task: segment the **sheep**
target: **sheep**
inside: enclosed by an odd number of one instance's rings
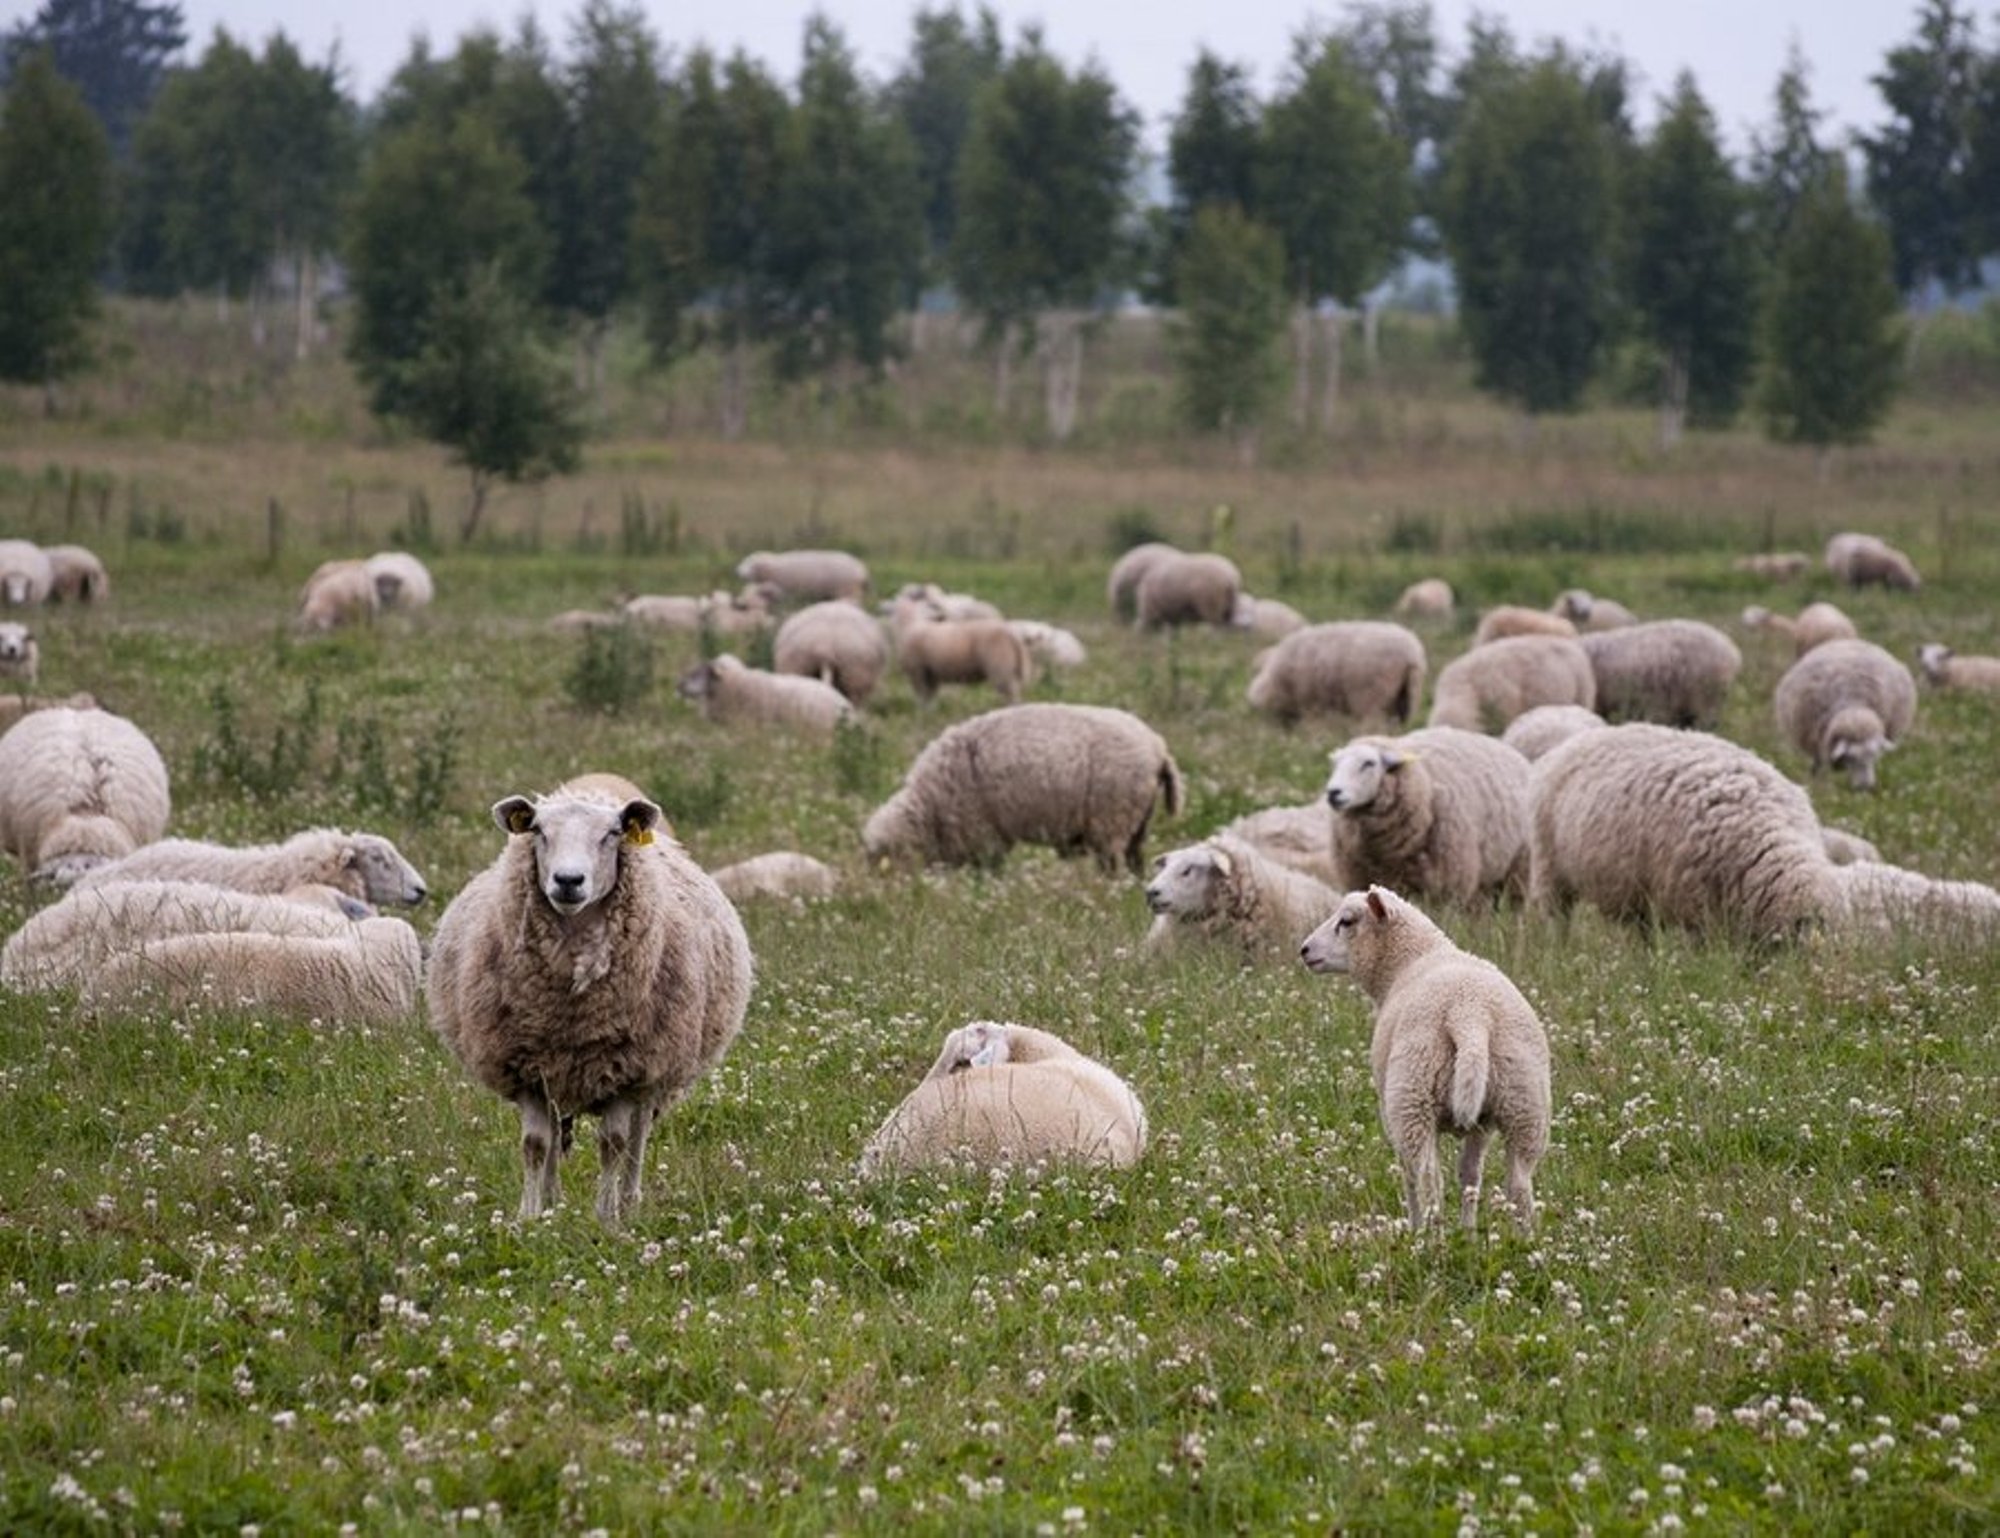
[[[494,821],[509,836],[505,848],[447,907],[433,938],[426,989],[431,1025],[471,1078],[515,1104],[519,1110],[524,1178],[519,1216],[536,1219],[559,1200],[558,1163],[578,1114],[599,1117],[598,1220],[617,1228],[640,1200],[644,1151],[653,1120],[720,1059],[742,1026],[752,983],[752,955],[740,918],[716,884],[675,842],[655,836],[661,808],[642,797],[624,803],[564,786],[541,798],[510,795],[493,806]]]
[[[984,1169],[1019,1161],[1065,1160],[1118,1169],[1131,1168],[1143,1154],[1149,1129],[1139,1098],[1117,1074],[1046,1031],[1020,1024],[978,1021],[952,1031],[925,1079],[896,1107],[863,1148],[858,1171],[866,1179],[970,1160]]]
[[[1741,621],[1746,628],[1770,631],[1793,640],[1795,658],[1830,640],[1858,638],[1859,632],[1850,618],[1834,604],[1821,601],[1808,605],[1794,618],[1778,615],[1762,605],[1747,606],[1742,612]]]
[[[171,808],[168,773],[160,754],[142,730],[125,718],[100,710],[53,707],[25,715],[0,737],[0,849],[13,855],[34,878],[66,887],[96,865],[125,856],[163,834]]]
[[[1903,552],[1875,536],[1856,533],[1837,533],[1828,540],[1824,555],[1826,567],[1833,576],[1853,589],[1872,584],[1891,589],[1914,592],[1921,587],[1921,579],[1914,565]]]
[[[1678,726],[1709,728],[1719,719],[1726,695],[1742,665],[1741,652],[1722,631],[1699,621],[1671,619],[1581,635],[1578,641],[1590,658],[1597,688],[1596,710],[1608,720],[1637,719]]]
[[[1554,635],[1509,636],[1469,650],[1445,666],[1437,677],[1429,724],[1483,732],[1498,732],[1527,710],[1542,706],[1573,706],[1589,710],[1596,701],[1596,683],[1590,659],[1576,640]]]
[[[22,690],[33,686],[39,676],[39,646],[33,633],[26,625],[14,622],[0,622],[0,681],[5,681]]]
[[[1988,946],[2000,931],[2000,891],[1978,881],[1943,880],[1877,861],[1858,861],[1835,868],[1834,894],[1829,903],[1828,924],[1848,933],[1877,937],[1901,929],[1918,928],[1935,937],[1941,932],[1965,934]]]
[[[1439,578],[1425,578],[1408,585],[1396,600],[1393,613],[1403,618],[1427,621],[1442,621],[1451,619],[1455,609],[1455,595],[1449,583]]]
[[[301,629],[310,632],[325,632],[351,624],[371,623],[381,608],[378,588],[361,559],[324,562],[312,575],[301,591],[297,622]]]
[[[825,863],[803,853],[779,849],[711,871],[715,883],[734,904],[757,898],[816,898],[834,895],[839,883],[838,873]]]
[[[392,1025],[415,1015],[422,977],[422,954],[416,931],[401,919],[376,917],[350,924],[345,934],[312,937],[243,931],[193,933],[143,942],[136,950],[112,956],[82,982],[82,1000],[97,1011],[151,1006],[180,1011],[197,1002],[252,1008],[334,1024]]]
[[[1336,880],[1332,856],[1331,827],[1323,794],[1308,803],[1264,808],[1238,817],[1218,830],[1217,836],[1236,839],[1255,848],[1265,858],[1325,882]]]
[[[1174,816],[1182,810],[1182,777],[1165,742],[1137,716],[1109,707],[1038,703],[999,708],[960,722],[939,735],[917,756],[898,791],[869,817],[863,832],[864,849],[873,862],[901,856],[939,864],[997,864],[1015,843],[1045,844],[1065,856],[1090,851],[1108,874],[1122,864],[1136,876],[1142,868],[1142,848],[1157,800]]]
[[[621,611],[603,611],[572,609],[559,612],[548,621],[548,628],[563,634],[574,634],[613,629],[628,622],[628,616]]]
[[[82,604],[94,603],[109,596],[110,582],[102,561],[84,546],[66,544],[42,548],[52,570],[48,601],[54,603],[73,601]]]
[[[857,706],[865,703],[879,683],[889,661],[890,646],[881,624],[856,604],[845,600],[833,600],[804,607],[785,619],[773,640],[773,669],[776,673],[812,677],[832,685]]]
[[[1113,565],[1107,581],[1107,598],[1114,615],[1128,621],[1136,617],[1138,587],[1150,570],[1165,558],[1182,554],[1175,546],[1164,542],[1150,541],[1135,545],[1123,553]]]
[[[1324,882],[1264,855],[1252,843],[1218,834],[1202,842],[1158,856],[1144,895],[1155,918],[1143,943],[1148,952],[1171,948],[1191,933],[1233,945],[1249,956],[1271,953],[1288,955],[1301,938],[1319,925],[1338,904],[1338,894]]]
[[[1315,973],[1347,973],[1373,1003],[1372,1069],[1383,1128],[1401,1168],[1407,1218],[1412,1231],[1423,1228],[1442,1204],[1437,1137],[1446,1132],[1464,1139],[1458,1163],[1461,1224],[1476,1228],[1481,1169],[1487,1140],[1497,1130],[1505,1146],[1504,1194],[1523,1230],[1534,1221],[1533,1176],[1548,1146],[1552,1104],[1549,1043],[1544,1025],[1520,991],[1496,965],[1460,949],[1425,914],[1393,892],[1376,886],[1344,895],[1336,912],[1303,942],[1300,958]]]
[[[1332,810],[1330,842],[1334,869],[1343,888],[1380,883],[1447,902],[1468,903],[1483,893],[1520,892],[1526,881],[1529,764],[1518,752],[1493,738],[1451,727],[1431,727],[1399,737],[1359,737],[1333,752],[1325,799]]]
[[[0,981],[21,990],[81,985],[112,956],[132,951],[144,943],[192,933],[251,932],[297,937],[336,937],[347,933],[355,920],[375,915],[372,906],[324,884],[306,883],[278,894],[245,892],[201,882],[142,880],[79,885],[34,915],[0,947]]]
[[[783,593],[767,584],[751,584],[734,594],[720,589],[711,594],[701,615],[701,625],[715,634],[725,636],[754,635],[769,629],[776,623],[773,605],[782,599]]]
[[[1597,597],[1579,587],[1562,592],[1551,607],[1551,613],[1569,620],[1580,631],[1614,629],[1637,623],[1636,617],[1629,608],[1612,600]]]
[[[1177,552],[1151,563],[1138,585],[1136,595],[1136,623],[1140,629],[1149,631],[1192,624],[1226,627],[1235,611],[1242,578],[1233,562],[1217,554],[1185,554]]]
[[[739,581],[769,585],[778,591],[787,602],[811,602],[844,599],[858,603],[865,595],[871,579],[866,565],[855,556],[840,550],[805,549],[779,552],[755,552],[741,559],[735,571]]]
[[[1736,558],[1732,564],[1734,569],[1768,580],[1791,580],[1804,574],[1811,564],[1811,557],[1803,552],[1786,551],[1750,554]]]
[[[2000,693],[2000,657],[1957,655],[1949,645],[1934,642],[1921,645],[1917,653],[1918,663],[1925,682],[1933,687],[1966,689],[1989,693]]]
[[[1044,621],[1024,619],[1006,621],[1026,647],[1035,663],[1046,666],[1067,668],[1083,665],[1087,659],[1087,652],[1081,640],[1072,632]]]
[[[1578,734],[1532,766],[1529,904],[1545,911],[1564,910],[1581,898],[1615,919],[1670,923],[1698,931],[1719,931],[1762,941],[1790,938],[1825,918],[1834,880],[1817,816],[1805,791],[1749,749],[1705,733],[1637,723]]]
[[[54,571],[46,553],[32,542],[16,539],[0,539],[0,607],[23,607],[37,605],[46,601],[54,584]]]
[[[697,703],[706,719],[719,724],[749,723],[787,727],[830,738],[841,723],[855,718],[855,707],[838,689],[819,680],[751,668],[735,657],[724,654],[688,669],[677,682],[679,696]]]
[[[941,684],[987,682],[1010,703],[1016,703],[1032,677],[1032,660],[1024,640],[1002,619],[949,620],[940,617],[931,599],[899,598],[895,603],[896,653],[898,663],[920,703],[930,704]]]
[[[117,881],[195,881],[245,892],[278,893],[302,883],[321,883],[372,904],[415,906],[427,897],[426,881],[387,837],[370,833],[321,828],[305,830],[275,844],[232,846],[180,838],[155,841],[85,875],[77,884],[85,886]]]
[[[773,620],[764,588],[752,586],[739,595],[720,590],[704,595],[638,595],[624,600],[620,611],[627,618],[657,629],[691,633],[709,630],[719,634],[749,634],[769,626]]]
[[[66,708],[74,710],[93,710],[99,707],[94,696],[85,691],[66,696],[39,696],[11,693],[0,693],[0,735],[22,717],[32,712],[54,708]]]
[[[898,606],[913,603],[928,603],[934,610],[937,617],[950,620],[1001,620],[1006,617],[996,605],[967,593],[949,592],[933,582],[914,583],[904,584],[886,607],[887,612],[899,612]]]
[[[1305,715],[1335,715],[1408,721],[1421,695],[1428,665],[1422,640],[1404,626],[1382,621],[1347,621],[1310,625],[1283,638],[1255,663],[1247,691],[1248,703],[1289,726]]]
[[[1476,629],[1472,645],[1478,647],[1503,638],[1525,635],[1555,635],[1575,638],[1578,633],[1576,625],[1561,615],[1517,605],[1501,605],[1488,610],[1482,616]]]
[[[434,599],[434,583],[428,568],[415,556],[405,551],[384,551],[373,554],[363,563],[365,572],[376,588],[379,609],[384,612],[397,611],[407,612],[428,606]]]
[[[1883,648],[1863,640],[1837,640],[1820,645],[1796,661],[1779,681],[1774,696],[1774,711],[1781,734],[1810,759],[1815,772],[1829,766],[1845,770],[1854,789],[1875,789],[1878,758],[1910,730],[1917,704],[1916,683],[1907,669]]]
[[[1527,710],[1510,722],[1500,740],[1514,748],[1532,763],[1577,733],[1603,727],[1608,723],[1593,711],[1572,705],[1546,705]]]
[[[1276,639],[1304,628],[1308,622],[1297,609],[1281,600],[1255,597],[1246,593],[1239,593],[1230,621],[1231,627],[1254,635]]]

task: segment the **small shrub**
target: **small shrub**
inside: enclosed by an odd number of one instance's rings
[[[1107,542],[1110,552],[1115,556],[1142,544],[1153,542],[1163,542],[1167,539],[1150,509],[1135,506],[1119,509],[1112,514],[1107,527]]]
[[[670,822],[677,828],[701,828],[714,825],[723,817],[733,798],[734,788],[727,769],[720,760],[710,760],[705,772],[684,767],[678,761],[662,765],[650,778],[650,786]]]
[[[887,745],[879,734],[864,722],[850,718],[837,722],[830,752],[834,782],[842,793],[871,801],[886,796],[892,777]]]
[[[276,723],[267,744],[255,744],[240,725],[236,700],[226,685],[216,684],[209,696],[212,724],[210,737],[196,745],[193,756],[194,777],[200,782],[220,786],[259,800],[279,799],[298,789],[309,775],[320,730],[321,705],[317,682],[308,682],[302,709]]]
[[[617,714],[645,699],[652,687],[654,659],[651,642],[639,627],[627,623],[585,631],[577,661],[565,677],[565,690],[572,703],[581,709]]]

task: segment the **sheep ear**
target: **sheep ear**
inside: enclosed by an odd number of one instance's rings
[[[661,821],[662,811],[655,803],[644,799],[636,799],[627,803],[619,815],[624,842],[638,847],[653,843],[654,827]]]
[[[1224,877],[1230,876],[1233,871],[1233,862],[1229,854],[1221,848],[1211,848],[1210,853],[1214,864]]]
[[[1386,920],[1388,914],[1379,889],[1371,886],[1366,894],[1366,902],[1372,916],[1379,921]]]
[[[492,809],[492,815],[496,824],[501,830],[510,834],[523,834],[532,830],[535,823],[535,810],[532,802],[523,796],[514,795],[497,802]]]
[[[1399,750],[1384,747],[1381,751],[1381,760],[1384,771],[1393,772],[1401,768],[1406,760],[1407,755]]]

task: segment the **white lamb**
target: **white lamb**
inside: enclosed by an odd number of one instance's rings
[[[0,679],[22,690],[32,687],[38,678],[39,662],[39,648],[35,637],[26,625],[14,622],[0,622]]]
[[[1371,1061],[1383,1128],[1401,1166],[1408,1222],[1421,1229],[1441,1207],[1442,1190],[1437,1141],[1442,1132],[1463,1138],[1458,1166],[1461,1222],[1475,1227],[1485,1145],[1496,1130],[1505,1146],[1504,1192],[1522,1228],[1534,1220],[1533,1176],[1549,1142],[1551,1113],[1550,1052],[1543,1024],[1516,986],[1492,963],[1461,950],[1426,915],[1391,891],[1374,887],[1345,895],[1337,911],[1300,947],[1303,962],[1316,973],[1347,973],[1375,1005]]]
[[[831,897],[839,885],[838,873],[826,863],[797,851],[776,850],[711,871],[715,883],[734,904],[758,898],[785,899]]]
[[[428,569],[420,559],[406,551],[383,551],[370,556],[364,563],[364,570],[375,586],[380,611],[412,611],[429,605],[434,599],[434,582]]]
[[[2000,693],[2000,657],[1956,654],[1951,647],[1940,643],[1925,643],[1918,648],[1919,667],[1926,682],[1934,687],[1972,690],[1987,693]]]
[[[0,737],[0,849],[13,855],[31,876],[65,887],[94,867],[126,855],[164,832],[171,806],[167,767],[153,744],[134,723],[106,711],[57,707],[27,713]]]
[[[16,539],[0,539],[0,607],[23,607],[41,604],[47,600],[54,582],[53,568],[45,552],[33,542]]]
[[[501,856],[469,882],[445,911],[434,936],[427,987],[431,1024],[472,1078],[518,1106],[524,1174],[521,1217],[536,1218],[559,1199],[558,1163],[578,1114],[600,1117],[597,1216],[608,1226],[617,1226],[639,1201],[644,1151],[653,1120],[719,1060],[741,1028],[751,987],[752,957],[740,917],[716,885],[676,843],[656,836],[661,808],[643,797],[625,802],[564,787],[536,800],[514,795],[495,804],[494,821],[510,836]]]
[[[707,720],[722,724],[746,723],[792,728],[830,738],[841,723],[855,718],[855,708],[838,689],[817,679],[770,672],[749,667],[735,657],[724,654],[690,668],[677,683],[680,696],[698,704]]]
[[[1863,640],[1836,640],[1822,644],[1798,659],[1780,680],[1774,695],[1774,710],[1780,731],[1792,745],[1809,757],[1815,771],[1828,766],[1846,771],[1851,785],[1859,790],[1875,788],[1878,759],[1910,730],[1917,706],[1916,685],[1907,668],[1883,648]]]
[[[1201,843],[1166,853],[1154,861],[1154,874],[1144,890],[1148,906],[1156,917],[1143,942],[1149,952],[1170,948],[1192,935],[1233,945],[1249,955],[1271,954],[1288,955],[1301,938],[1325,919],[1338,903],[1338,894],[1325,883],[1267,856],[1246,841],[1218,834]]]
[[[864,1147],[858,1166],[863,1177],[879,1177],[926,1167],[972,1163],[980,1167],[1053,1160],[1129,1169],[1142,1157],[1149,1132],[1138,1097],[1117,1074],[1046,1031],[1018,1024],[981,1021],[953,1030],[925,1079],[899,1104]]]
[[[323,828],[303,831],[279,843],[236,847],[188,839],[160,839],[88,874],[77,885],[137,881],[194,881],[246,892],[279,893],[304,883],[322,883],[371,904],[415,906],[428,895],[425,880],[388,838],[370,833]]]

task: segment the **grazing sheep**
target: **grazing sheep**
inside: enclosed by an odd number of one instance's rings
[[[1331,826],[1323,794],[1310,802],[1297,805],[1268,807],[1242,815],[1219,829],[1216,836],[1236,839],[1251,846],[1268,859],[1327,883],[1336,880],[1332,857]]]
[[[654,1118],[719,1060],[742,1026],[751,986],[752,957],[741,919],[713,881],[675,843],[655,836],[661,809],[649,800],[616,801],[564,787],[538,799],[510,795],[492,813],[509,838],[501,855],[467,884],[441,917],[433,941],[427,986],[431,1024],[471,1077],[519,1107],[524,1175],[520,1217],[537,1218],[559,1199],[558,1162],[580,1113],[600,1117],[597,1216],[616,1227],[639,1201],[644,1151]]]
[[[1539,706],[1573,706],[1589,710],[1596,701],[1596,685],[1590,659],[1575,639],[1551,635],[1508,636],[1471,649],[1445,666],[1436,681],[1429,724],[1480,732],[1498,732],[1523,713]]]
[[[1425,578],[1410,584],[1399,596],[1394,606],[1394,613],[1406,619],[1428,621],[1449,621],[1455,610],[1455,595],[1449,583],[1440,578]]]
[[[935,738],[916,758],[898,791],[870,816],[863,832],[864,846],[871,861],[900,856],[938,864],[998,863],[1016,842],[1047,845],[1065,857],[1089,851],[1108,873],[1123,865],[1136,875],[1142,868],[1142,849],[1156,801],[1163,799],[1169,815],[1179,815],[1184,797],[1181,775],[1164,741],[1137,716],[1109,707],[1039,703],[1002,707],[956,724]]]
[[[741,723],[788,727],[831,738],[839,724],[856,716],[853,704],[836,688],[819,680],[751,668],[726,653],[688,669],[678,681],[678,694],[698,704],[706,720],[725,725]]]
[[[1749,749],[1713,735],[1640,723],[1582,733],[1554,749],[1533,766],[1530,825],[1530,901],[1541,909],[1565,909],[1580,898],[1613,918],[1732,933],[1758,940],[1786,939],[1825,916],[1833,881],[1818,819],[1806,792]]]
[[[1475,1228],[1484,1149],[1496,1130],[1505,1145],[1504,1193],[1523,1229],[1534,1221],[1533,1176],[1549,1142],[1551,1111],[1550,1054],[1546,1031],[1531,1005],[1498,967],[1457,947],[1426,915],[1394,893],[1378,886],[1345,895],[1335,913],[1306,939],[1299,952],[1309,970],[1350,975],[1375,1006],[1371,1060],[1383,1128],[1401,1166],[1408,1222],[1413,1230],[1423,1228],[1442,1204],[1437,1138],[1446,1132],[1464,1139],[1458,1163],[1461,1223]]]
[[[1242,578],[1233,562],[1217,554],[1185,554],[1176,552],[1152,562],[1139,582],[1136,595],[1136,623],[1140,629],[1149,631],[1195,624],[1226,627],[1235,613]]]
[[[1546,705],[1527,710],[1510,722],[1501,736],[1501,741],[1514,748],[1532,763],[1544,756],[1556,746],[1580,732],[1600,728],[1608,723],[1593,711],[1572,705]]]
[[[54,571],[47,555],[40,547],[28,541],[16,539],[0,539],[0,607],[22,607],[40,604],[47,600],[54,584]]]
[[[740,581],[756,584],[769,584],[788,602],[813,602],[843,599],[858,603],[864,598],[870,579],[867,566],[852,554],[836,550],[807,549],[778,552],[757,552],[743,558],[735,572]]]
[[[376,588],[379,609],[384,612],[398,611],[409,612],[429,605],[434,599],[434,583],[428,568],[415,556],[405,551],[383,551],[370,556],[364,563],[364,569]]]
[[[1256,661],[1247,691],[1248,703],[1289,726],[1308,714],[1407,721],[1421,696],[1428,664],[1422,640],[1402,625],[1377,621],[1345,621],[1310,625],[1283,638]]]
[[[1351,889],[1379,883],[1450,902],[1468,903],[1483,893],[1520,892],[1526,881],[1529,764],[1516,751],[1491,737],[1450,727],[1433,727],[1398,737],[1357,737],[1333,753],[1325,796],[1332,811],[1330,843],[1339,885]]]
[[[931,703],[940,685],[987,682],[1010,703],[1017,702],[1032,676],[1032,659],[1025,642],[1006,621],[998,619],[951,620],[941,617],[935,602],[921,595],[908,596],[908,590],[893,603],[897,662],[921,704]]]
[[[1912,725],[1917,703],[1916,683],[1906,668],[1884,649],[1862,639],[1825,642],[1797,660],[1779,681],[1773,700],[1779,732],[1810,759],[1815,772],[1827,766],[1845,770],[1854,789],[1874,789],[1879,755],[1895,746]]]
[[[1875,536],[1855,533],[1839,533],[1829,538],[1825,551],[1825,565],[1833,576],[1853,588],[1874,584],[1890,589],[1914,592],[1922,586],[1920,576],[1910,559],[1900,550]]]
[[[1580,636],[1579,642],[1590,658],[1597,688],[1596,710],[1608,720],[1633,719],[1678,726],[1708,728],[1718,720],[1729,688],[1741,667],[1741,652],[1723,632],[1702,622],[1678,619],[1648,622]]]
[[[1917,652],[1919,666],[1925,682],[1935,687],[1965,689],[1990,693],[2000,693],[2000,657],[1957,655],[1949,645],[1934,642],[1921,645]]]
[[[1881,863],[1881,856],[1875,844],[1860,836],[1831,826],[1821,826],[1822,846],[1828,859],[1836,865],[1860,863]]]
[[[601,611],[572,609],[559,612],[548,621],[548,628],[564,634],[581,634],[587,632],[613,629],[628,622],[628,617],[621,611]]]
[[[970,1161],[982,1168],[1057,1159],[1120,1169],[1134,1166],[1143,1153],[1149,1129],[1139,1099],[1118,1075],[1048,1032],[1018,1024],[981,1021],[954,1030],[925,1078],[894,1110],[862,1149],[858,1172],[867,1178]]]
[[[38,678],[39,648],[35,637],[26,625],[14,622],[0,622],[0,679],[22,689],[32,686]]]
[[[935,583],[906,583],[889,602],[887,610],[892,613],[899,612],[899,606],[911,603],[927,603],[939,618],[950,620],[1001,620],[1006,618],[998,606],[969,594],[947,591]]]
[[[763,587],[752,587],[737,595],[721,590],[705,595],[639,595],[625,600],[620,609],[627,618],[656,629],[688,633],[710,630],[718,634],[748,634],[770,626],[773,618]]]
[[[93,710],[99,708],[95,697],[85,691],[66,696],[38,696],[10,693],[0,693],[0,735],[22,717],[32,712],[54,708],[65,708],[73,710]]]
[[[1804,574],[1811,564],[1811,557],[1803,552],[1767,552],[1738,557],[1733,563],[1733,568],[1767,580],[1791,580]]]
[[[759,855],[712,871],[712,878],[733,904],[756,898],[817,898],[832,896],[840,884],[838,874],[830,865],[797,851],[779,850]]]
[[[1168,948],[1192,934],[1238,947],[1247,955],[1288,955],[1301,939],[1321,923],[1338,904],[1338,894],[1325,883],[1269,857],[1247,841],[1218,834],[1200,843],[1163,854],[1154,861],[1154,873],[1144,892],[1149,907],[1156,917],[1143,943],[1149,952]]]
[[[302,831],[279,843],[236,847],[185,839],[160,839],[85,875],[78,885],[136,881],[199,881],[244,892],[279,893],[303,883],[322,883],[370,904],[415,906],[428,895],[424,879],[388,838],[370,833],[325,828]]]
[[[1745,607],[1740,620],[1746,628],[1764,630],[1793,639],[1795,657],[1803,656],[1815,647],[1831,640],[1858,638],[1858,631],[1850,618],[1835,605],[1823,601],[1807,605],[1794,619],[1780,615],[1759,604]]]
[[[1256,597],[1240,592],[1230,620],[1231,627],[1257,636],[1278,639],[1304,628],[1308,622],[1296,608],[1280,600]]]
[[[12,854],[33,877],[66,887],[95,866],[125,856],[163,834],[171,808],[166,765],[145,733],[128,720],[105,711],[54,707],[26,714],[0,737],[0,849]]]
[[[1472,644],[1475,648],[1500,639],[1525,635],[1554,635],[1574,638],[1578,633],[1576,625],[1560,615],[1519,605],[1501,605],[1488,610],[1481,616]]]
[[[852,601],[834,600],[806,606],[787,618],[779,628],[773,641],[773,670],[778,673],[816,678],[834,687],[855,705],[862,705],[874,691],[889,663],[889,640],[878,621]]]
[[[311,576],[301,592],[298,624],[301,629],[310,632],[326,632],[346,625],[371,623],[381,607],[376,583],[361,559],[324,562]]]
[[[1562,592],[1551,606],[1551,613],[1569,620],[1580,631],[1613,629],[1637,623],[1636,617],[1629,608],[1612,600],[1597,597],[1579,587]]]
[[[1087,659],[1087,652],[1082,642],[1073,632],[1043,621],[1016,619],[1007,622],[1024,643],[1035,662],[1045,666],[1068,668],[1082,665]]]
[[[51,583],[47,600],[52,603],[71,602],[86,604],[97,602],[109,596],[110,585],[107,571],[102,562],[91,550],[79,545],[64,544],[42,548],[51,569]]]
[[[401,919],[377,917],[349,924],[345,934],[304,936],[245,931],[191,933],[143,942],[137,949],[112,956],[81,983],[84,1002],[98,1010],[156,1007],[179,1011],[201,1001],[221,1007],[245,1007],[334,1024],[392,1025],[414,1017],[422,979],[422,949],[415,930]]]
[[[1128,620],[1135,618],[1137,611],[1137,591],[1146,574],[1165,558],[1182,554],[1173,544],[1150,540],[1130,548],[1114,564],[1107,580],[1107,600],[1117,618]]]

